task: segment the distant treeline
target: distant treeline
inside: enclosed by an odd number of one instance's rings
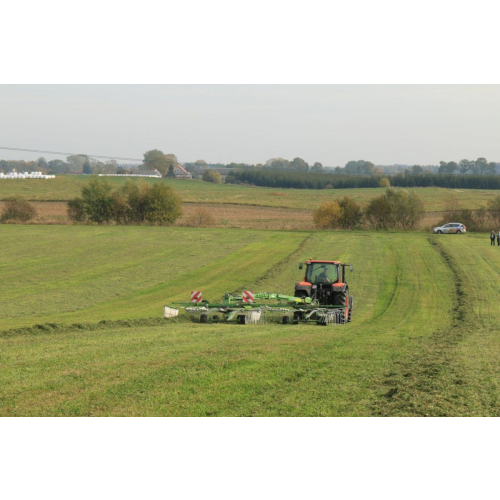
[[[241,184],[250,184],[258,186],[277,188],[312,189],[337,189],[360,188],[375,188],[381,186],[381,180],[385,176],[377,175],[368,176],[352,175],[317,174],[309,172],[289,172],[264,169],[256,169],[254,170],[243,170],[232,173],[226,177],[226,183]],[[398,174],[389,176],[390,185],[396,187],[432,187],[474,189],[500,189],[500,175],[476,175],[428,174],[410,175]]]

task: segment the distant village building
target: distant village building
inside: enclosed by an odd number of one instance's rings
[[[130,173],[114,174],[97,174],[100,176],[108,176],[129,177],[142,177],[157,178],[161,178],[162,176],[160,172],[156,169],[152,169],[154,170],[134,170]]]
[[[193,178],[191,173],[190,173],[186,170],[179,164],[177,164],[174,168],[174,174],[175,178],[184,179],[191,179]]]

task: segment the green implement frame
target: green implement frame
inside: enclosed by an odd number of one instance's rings
[[[243,300],[243,294],[236,294],[226,293],[222,301],[218,303],[211,303],[207,300],[203,300],[197,303],[185,302],[172,303],[164,308],[164,318],[171,318],[178,315],[179,309],[183,309],[192,316],[198,316],[200,323],[223,322],[236,322],[240,324],[258,324],[273,321],[284,324],[313,323],[322,325],[347,323],[348,310],[352,309],[353,300],[350,296],[349,306],[339,305],[320,305],[309,297],[301,298],[273,292],[262,292],[253,294],[254,299],[262,301],[248,303]]]

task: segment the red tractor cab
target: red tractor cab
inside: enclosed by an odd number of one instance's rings
[[[295,284],[295,297],[308,297],[315,301],[320,305],[330,306],[331,305],[346,305],[345,315],[348,322],[351,320],[351,314],[353,299],[349,294],[349,290],[346,280],[346,266],[352,271],[354,266],[337,261],[314,260],[309,260],[299,264],[299,269],[303,269],[305,263],[306,269],[304,280]]]

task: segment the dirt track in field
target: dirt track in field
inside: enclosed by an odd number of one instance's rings
[[[201,208],[205,210],[214,217],[217,227],[286,230],[308,230],[313,229],[313,210],[280,208],[246,205],[228,204],[193,203],[183,203],[183,210],[184,214],[176,224],[178,226],[185,226],[190,216],[197,210]],[[71,224],[67,214],[67,202],[32,202],[38,213],[37,217],[31,222],[35,224]],[[420,225],[421,228],[429,228],[436,225],[442,217],[442,212],[427,212]],[[0,211],[3,211],[4,202],[0,202]]]

